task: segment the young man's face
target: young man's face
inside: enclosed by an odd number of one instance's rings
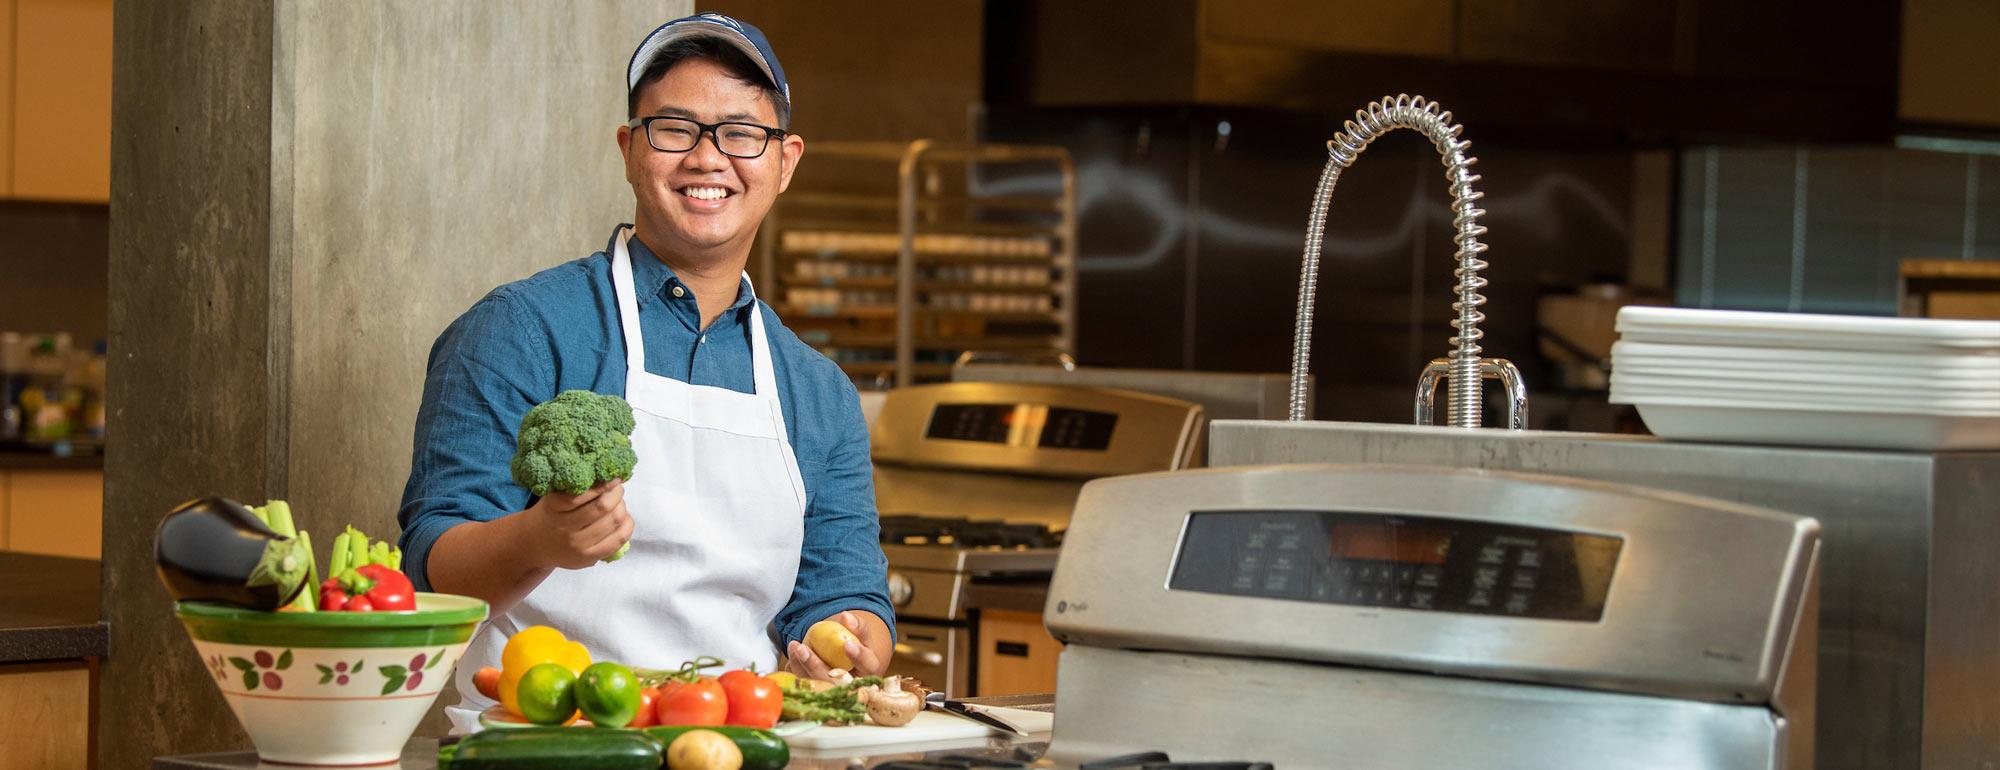
[[[648,246],[670,259],[703,262],[746,257],[758,225],[788,183],[804,147],[799,137],[772,138],[759,158],[739,158],[723,154],[706,133],[693,149],[683,152],[661,152],[648,143],[642,129],[619,128],[618,139],[637,202],[638,229]],[[736,79],[716,61],[697,58],[678,63],[662,78],[641,88],[637,102],[639,116],[659,115],[689,118],[704,123],[735,121],[777,128],[776,111],[762,88]]]

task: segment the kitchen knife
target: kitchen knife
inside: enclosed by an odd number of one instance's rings
[[[1016,735],[1027,735],[1027,733],[1007,721],[987,712],[984,708],[945,698],[942,692],[933,692],[926,695],[925,704],[927,708],[940,711],[971,720],[994,729]]]

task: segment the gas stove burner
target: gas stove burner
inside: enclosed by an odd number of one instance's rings
[[[966,547],[1039,548],[1059,547],[1062,533],[1051,531],[1046,525],[1015,523],[1000,521],[977,521],[956,517],[942,517],[908,514],[880,516],[880,543],[901,545],[932,545]]]
[[[1264,762],[1224,761],[1173,762],[1165,752],[1152,751],[1110,757],[1081,763],[1077,770],[1273,770],[1273,764]]]

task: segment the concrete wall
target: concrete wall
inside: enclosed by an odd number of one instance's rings
[[[114,648],[102,671],[100,766],[140,767],[156,755],[249,747],[177,624],[150,567],[151,532],[160,515],[178,501],[212,492],[248,501],[289,498],[305,527],[329,534],[350,523],[376,536],[392,536],[426,353],[443,326],[492,286],[600,248],[611,226],[632,214],[612,135],[624,116],[623,69],[632,46],[657,23],[690,12],[689,0],[576,4],[466,0],[414,3],[291,0],[271,3],[121,1],[117,9],[111,239],[112,457],[106,469],[105,606]]]

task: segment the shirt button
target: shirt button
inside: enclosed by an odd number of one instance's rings
[[[705,344],[706,340],[706,335],[704,334],[698,337],[698,344]]]
[[[685,289],[679,285],[672,288],[672,295],[677,298],[681,298],[685,296]]]

